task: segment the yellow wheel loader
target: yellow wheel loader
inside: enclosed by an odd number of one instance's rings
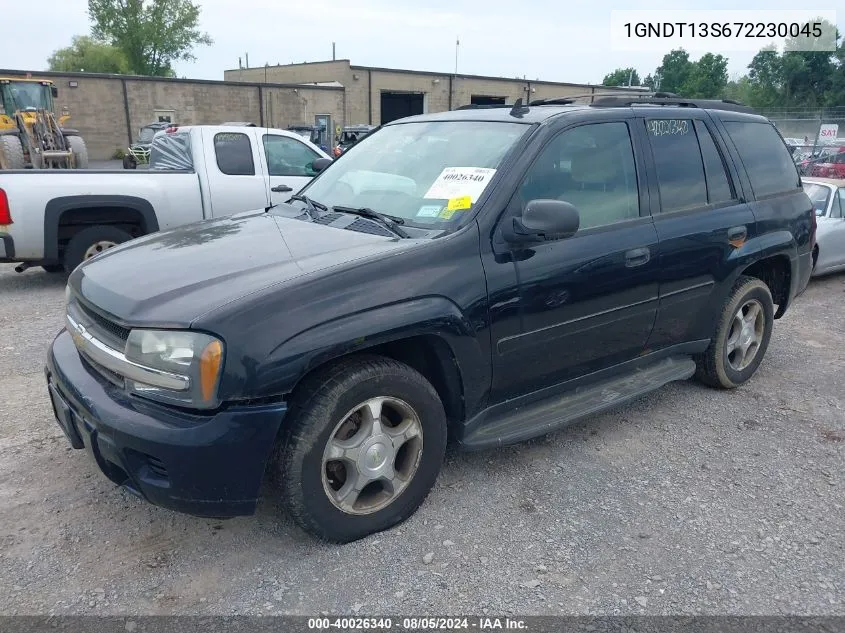
[[[27,77],[0,77],[0,169],[49,169],[83,169],[88,167],[88,156],[86,146],[78,131],[63,126],[70,117],[68,113],[57,117],[54,110],[54,99],[59,93],[52,81]]]

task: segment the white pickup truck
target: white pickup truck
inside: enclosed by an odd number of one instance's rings
[[[224,126],[175,126],[156,134],[152,144],[149,170],[78,170],[70,171],[18,170],[0,172],[0,263],[18,263],[17,272],[39,265],[49,272],[71,271],[85,259],[115,245],[149,233],[205,219],[257,209],[288,200],[332,160],[325,152],[297,134],[275,128]]]

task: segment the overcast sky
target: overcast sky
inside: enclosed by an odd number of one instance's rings
[[[201,26],[215,41],[213,46],[196,49],[197,62],[180,62],[176,67],[180,77],[222,79],[224,70],[238,67],[238,58],[248,53],[251,66],[331,59],[332,42],[336,42],[338,58],[349,58],[353,64],[444,72],[454,72],[456,41],[459,37],[458,73],[589,83],[600,83],[605,74],[618,67],[634,65],[643,77],[659,65],[662,53],[615,52],[610,50],[610,10],[615,9],[697,9],[704,5],[682,0],[654,0],[646,4],[628,0],[570,0],[566,3],[552,3],[547,0],[427,0],[424,11],[414,0],[319,0],[315,1],[277,0],[202,0]],[[43,70],[52,51],[69,44],[72,35],[88,33],[87,0],[49,1],[49,11],[33,11],[30,3],[5,2],[2,20],[15,28],[5,30],[0,42],[0,68]],[[743,73],[754,54],[725,51],[714,45],[713,52],[728,55],[730,76]],[[744,9],[795,9],[795,0],[745,0]],[[709,9],[738,8],[738,3],[717,0]],[[837,16],[841,33],[845,31],[845,10]],[[819,10],[839,4],[830,2]]]

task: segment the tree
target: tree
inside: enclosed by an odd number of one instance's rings
[[[608,86],[628,86],[630,81],[630,85],[635,86],[640,86],[640,78],[638,73],[634,68],[628,67],[630,68],[619,68],[604,77],[601,85]]]
[[[718,98],[723,92],[728,82],[727,68],[728,60],[724,56],[707,53],[691,64],[689,75],[682,85],[680,91],[684,97],[695,98]]]
[[[693,69],[693,64],[689,59],[688,53],[682,49],[675,49],[666,54],[656,72],[660,77],[659,90],[665,92],[680,93],[685,83],[688,79]]]
[[[131,72],[136,74],[154,76],[176,76],[172,65],[177,61],[194,60],[193,50],[196,46],[213,44],[211,37],[198,29],[200,7],[189,0],[88,0],[89,16],[93,23],[92,32],[94,37],[108,42],[122,51],[126,58]]]
[[[107,43],[99,41],[89,36],[74,36],[70,46],[56,50],[48,60],[48,69],[52,71],[65,72],[80,72],[84,71],[98,73],[126,74],[130,72],[128,61],[121,50]]]

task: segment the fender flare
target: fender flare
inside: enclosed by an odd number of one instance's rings
[[[455,364],[466,407],[469,411],[488,389],[492,372],[490,355],[483,352],[473,325],[456,304],[443,296],[429,296],[373,308],[326,322],[304,330],[278,345],[251,373],[246,382],[254,387],[255,396],[290,393],[306,374],[318,367],[343,356],[358,352],[363,352],[376,346],[419,336],[435,336],[447,345]]]
[[[144,234],[157,232],[159,227],[154,208],[148,200],[133,196],[111,195],[83,195],[54,198],[45,205],[44,224],[44,260],[58,260],[59,256],[58,239],[58,231],[62,215],[67,211],[85,209],[93,210],[111,207],[119,207],[136,211],[142,216],[142,229]]]
[[[725,293],[730,292],[739,277],[751,266],[767,258],[778,256],[786,257],[789,262],[790,285],[798,277],[798,245],[792,233],[787,230],[780,230],[753,238],[734,251],[728,261],[734,263],[726,283],[722,285],[727,289]],[[787,288],[787,300],[777,308],[776,319],[784,313],[791,297],[791,288]]]

